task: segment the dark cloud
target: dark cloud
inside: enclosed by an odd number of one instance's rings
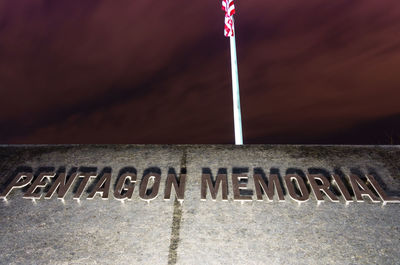
[[[0,2],[0,143],[233,143],[233,127],[229,56],[229,40],[223,37],[223,16],[219,1],[78,1],[36,1],[21,0]],[[235,1],[237,9],[236,23],[238,55],[245,143],[378,143],[387,134],[395,135],[399,128],[392,124],[400,111],[398,104],[400,79],[398,72],[400,68],[400,6],[396,0],[380,1],[371,0],[359,1],[342,0],[330,2],[320,0],[302,1],[296,0],[268,1]],[[357,128],[364,128],[367,136],[361,134]]]

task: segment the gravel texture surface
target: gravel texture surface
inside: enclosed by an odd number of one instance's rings
[[[17,171],[32,171],[36,177],[41,170],[67,171],[91,168],[98,173],[111,172],[112,178],[109,199],[104,201],[98,193],[92,201],[86,199],[97,180],[91,180],[80,201],[72,200],[77,184],[68,192],[64,201],[58,200],[55,195],[49,200],[41,199],[33,201],[22,197],[26,189],[13,189],[5,201],[0,201],[0,264],[400,264],[400,204],[372,203],[368,198],[363,202],[353,202],[346,205],[342,197],[337,204],[326,199],[319,205],[311,191],[309,201],[299,204],[290,198],[284,184],[285,202],[257,201],[254,191],[253,172],[277,173],[282,179],[286,174],[295,172],[299,174],[316,173],[324,174],[329,178],[330,174],[373,174],[386,192],[390,195],[400,196],[400,146],[321,146],[267,145],[234,146],[228,145],[108,145],[10,146],[2,145],[0,149],[0,192],[4,191]],[[214,178],[218,172],[228,175],[228,200],[223,202],[220,191],[215,202],[208,192],[206,201],[200,201],[201,173],[210,173]],[[137,180],[131,200],[122,203],[112,196],[119,171],[127,167],[137,172]],[[184,203],[176,201],[174,189],[170,201],[163,200],[167,173],[174,173],[179,177],[185,170],[187,175]],[[154,200],[146,201],[139,198],[139,188],[141,179],[149,169],[160,173],[161,179],[158,195]],[[247,187],[253,191],[253,200],[244,202],[234,201],[231,177],[235,171],[248,172],[249,177]],[[40,190],[44,195],[51,183]]]

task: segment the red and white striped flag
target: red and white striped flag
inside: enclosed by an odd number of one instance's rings
[[[231,15],[235,14],[235,8],[233,0],[222,0],[222,10],[225,11],[227,17],[228,16],[233,16]]]
[[[222,0],[222,9],[225,13],[225,19],[224,34],[227,38],[228,37],[234,36],[234,31],[233,14],[235,14],[235,8],[233,0]]]

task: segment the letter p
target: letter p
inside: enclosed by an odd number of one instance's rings
[[[7,195],[11,192],[12,189],[17,188],[22,188],[30,184],[33,178],[33,174],[31,173],[21,172],[23,173],[18,173],[14,178],[9,184],[5,190],[1,193],[0,198],[1,199],[6,200]]]

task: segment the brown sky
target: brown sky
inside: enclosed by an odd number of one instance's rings
[[[220,1],[185,1],[181,0],[165,1],[140,0],[130,1],[72,1],[4,0],[0,5],[0,143],[230,143],[234,142],[230,73],[229,40],[223,36],[223,12],[220,8]],[[274,0],[237,0],[235,20],[244,134],[244,143],[388,143],[386,137],[400,139],[400,2],[396,0],[379,1],[375,0]]]

